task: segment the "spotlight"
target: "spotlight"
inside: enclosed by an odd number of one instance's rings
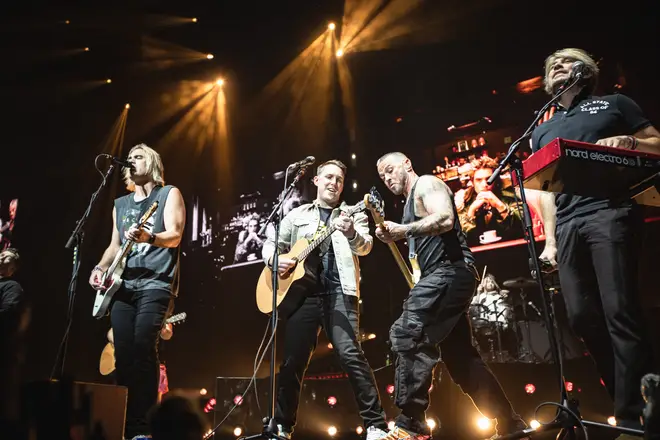
[[[530,425],[531,428],[535,430],[537,429],[542,425],[536,420],[531,420],[529,425]]]
[[[336,26],[334,22],[330,22],[328,25],[328,29],[332,31],[333,30],[335,30]]]
[[[199,20],[197,18],[193,18],[190,20],[194,23],[195,23]]]
[[[207,393],[207,389],[203,388],[199,391],[200,395],[206,395]],[[129,107],[128,103],[126,108],[130,108]]]
[[[221,87],[223,86],[225,82],[224,79],[220,78],[218,78],[215,83],[217,86]]]
[[[328,343],[327,345],[328,349],[332,349],[333,347],[332,343]]]
[[[242,405],[243,401],[243,399],[242,395],[236,395],[233,400],[234,404],[238,406]]]
[[[344,55],[344,51],[342,49],[338,49],[336,52],[336,57],[338,57],[338,58],[343,56]]]
[[[612,426],[616,426],[617,424],[616,418],[613,416],[611,416],[607,418],[607,423]]]
[[[574,388],[574,384],[571,382],[567,382],[569,381],[565,382],[566,389],[568,392],[572,392]]]
[[[64,23],[68,25],[69,23],[70,25],[70,20],[65,20],[65,22]]]
[[[525,385],[525,391],[526,393],[531,395],[532,394],[536,391],[535,385],[530,383]]]
[[[329,436],[334,436],[336,435],[338,430],[337,429],[335,426],[329,426],[327,430]]]
[[[368,334],[367,338],[368,340],[372,340],[376,338],[376,335],[372,333]],[[354,182],[354,188],[357,188],[357,182]]]
[[[428,426],[431,431],[432,431],[437,427],[437,423],[435,419],[431,418],[427,419],[426,420],[427,426]]]
[[[107,80],[106,78],[106,83],[109,84],[113,81],[109,78]]]
[[[395,390],[395,389],[394,385],[391,384],[386,387],[386,392],[389,394],[393,394]]]
[[[89,47],[85,47],[83,50],[86,52],[88,52],[90,50]]]
[[[362,426],[358,426],[356,429],[356,433],[359,435],[361,435],[363,432],[364,431]]]
[[[477,419],[476,423],[478,428],[481,430],[485,431],[491,429],[492,424],[490,419],[489,419],[485,417],[481,417]]]
[[[125,109],[130,109],[130,104],[128,103],[126,104],[125,105]],[[203,394],[200,390],[200,394],[204,395],[206,394],[206,390],[204,389],[203,388],[204,393]]]
[[[358,188],[358,184],[355,180],[352,184],[353,189],[357,189]],[[368,339],[372,339],[374,338],[368,337]],[[374,337],[376,336],[374,335],[373,335]]]
[[[214,55],[212,54],[208,54],[207,53],[206,58],[210,60],[214,58]]]
[[[334,407],[337,403],[337,398],[334,396],[330,396],[327,398],[327,402],[330,407]]]
[[[240,437],[242,435],[242,431],[243,432],[241,427],[235,427],[233,431],[234,436],[236,437]]]
[[[356,159],[356,155],[354,152],[351,156],[351,159],[355,160]]]

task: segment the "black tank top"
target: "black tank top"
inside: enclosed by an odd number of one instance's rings
[[[169,291],[176,297],[178,290],[179,248],[165,248],[153,246],[147,243],[140,243],[134,245],[128,257],[123,277],[126,288],[133,290],[160,289]],[[155,201],[159,202],[156,212],[147,222],[144,229],[152,233],[164,232],[165,228],[163,212],[167,198],[172,185],[163,187],[157,186],[152,191],[149,197],[138,202],[134,198],[134,193],[115,199],[116,219],[122,245],[125,241],[124,233],[131,227],[135,225],[150,205]]]
[[[418,262],[423,275],[427,274],[440,264],[448,262],[464,261],[467,263],[474,264],[474,257],[467,244],[466,237],[461,228],[458,213],[457,213],[452,195],[451,199],[454,216],[454,224],[452,229],[441,235],[433,235],[410,238],[408,240],[409,249],[411,253],[416,253]],[[402,223],[407,224],[420,220],[422,218],[415,215],[414,208],[415,192],[416,182],[412,189],[404,208],[404,212]]]

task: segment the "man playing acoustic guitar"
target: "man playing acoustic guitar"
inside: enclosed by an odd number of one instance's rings
[[[280,368],[276,408],[274,417],[278,427],[278,436],[289,438],[295,424],[302,380],[315,347],[320,327],[324,329],[353,388],[367,432],[367,440],[385,439],[387,427],[373,373],[358,342],[359,316],[358,296],[360,279],[358,256],[367,255],[371,250],[374,238],[369,234],[368,217],[360,211],[352,218],[344,213],[349,207],[339,200],[344,187],[346,166],[338,160],[330,160],[320,165],[313,180],[317,188],[317,198],[311,203],[302,205],[290,211],[281,221],[279,241],[276,248],[280,253],[292,248],[298,240],[313,238],[331,224],[337,229],[318,249],[301,262],[305,267],[305,276],[292,285],[287,295],[301,298],[297,308],[287,319],[283,353],[283,363]],[[270,266],[276,247],[271,234],[263,245],[263,260]],[[296,259],[279,258],[278,271],[281,276],[285,276],[296,267]]]
[[[432,175],[417,176],[410,161],[403,153],[393,152],[382,156],[377,163],[379,176],[393,194],[407,197],[402,224],[386,221],[376,229],[376,236],[385,243],[406,239],[412,255],[416,255],[421,271],[421,278],[411,290],[403,305],[402,315],[393,324],[390,331],[391,348],[397,357],[395,375],[395,404],[402,410],[395,422],[392,439],[424,438],[429,433],[424,413],[429,405],[429,391],[435,366],[440,360],[440,356],[452,378],[473,401],[481,413],[490,419],[497,418],[497,431],[501,435],[527,428],[524,422],[514,411],[499,383],[472,344],[472,335],[467,309],[475,292],[477,275],[472,254],[460,225],[451,191],[443,181]]]
[[[133,240],[135,244],[128,256],[121,286],[114,296],[111,308],[111,326],[114,334],[117,384],[128,387],[128,396],[125,435],[128,439],[144,439],[148,433],[147,412],[157,402],[159,379],[159,364],[157,348],[157,340],[171,302],[177,293],[179,266],[179,247],[185,224],[185,207],[181,192],[174,186],[164,186],[163,166],[159,153],[142,143],[130,149],[128,160],[133,167],[124,169],[124,181],[132,193],[114,200],[112,239],[101,260],[92,272],[89,281],[93,288],[100,290],[104,288],[101,284],[102,277],[126,240]],[[158,209],[142,230],[134,227],[138,220],[154,202],[158,202]]]

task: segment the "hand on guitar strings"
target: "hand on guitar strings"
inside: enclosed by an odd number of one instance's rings
[[[405,238],[406,227],[400,224],[390,221],[385,221],[381,224],[377,225],[375,233],[378,238],[385,243],[389,243]]]
[[[92,271],[89,279],[89,283],[93,289],[98,290],[103,290],[102,279],[104,271],[99,267],[95,267]]]
[[[348,239],[355,238],[356,232],[352,218],[346,215],[342,212],[338,217],[333,220],[333,224],[337,230],[341,231]]]
[[[278,260],[278,273],[280,277],[286,278],[285,275],[288,275],[293,269],[297,265],[297,261],[292,259],[279,257]]]
[[[152,235],[143,229],[139,229],[135,227],[131,227],[125,234],[125,238],[128,240],[131,240],[137,243],[146,243]]]

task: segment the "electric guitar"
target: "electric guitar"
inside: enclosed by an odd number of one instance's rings
[[[114,345],[112,342],[108,342],[104,348],[101,355],[99,366],[99,370],[101,374],[105,376],[111,374],[115,369],[115,358]],[[174,315],[165,321],[164,324],[175,324],[183,322],[188,315],[185,312]]]
[[[399,268],[403,274],[410,289],[418,282],[421,277],[421,271],[416,257],[409,257],[412,272],[403,258],[395,242],[387,243],[387,244]],[[365,195],[364,201],[366,206],[373,218],[376,226],[382,226],[385,220],[384,203],[382,197],[375,188],[372,188],[369,194]]]
[[[113,296],[123,283],[122,276],[126,266],[127,258],[135,242],[131,240],[126,240],[121,247],[110,266],[103,275],[101,281],[102,289],[97,291],[95,301],[93,307],[93,317],[100,319],[107,314],[109,305]],[[159,203],[155,201],[144,214],[136,226],[139,230],[143,229],[145,224],[154,215]]]
[[[310,254],[337,230],[331,223],[324,231],[311,241],[305,238],[298,240],[292,247],[288,253],[279,255],[279,258],[293,259],[297,263],[290,271],[283,275],[278,275],[277,304],[277,309],[285,318],[298,302],[301,298],[292,298],[284,304],[281,304],[285,299],[289,290],[294,283],[302,278],[305,274],[304,261]],[[263,313],[267,314],[272,312],[273,292],[272,275],[272,271],[270,267],[266,266],[261,273],[256,288],[256,300],[259,310]],[[365,210],[365,204],[363,200],[343,213],[350,217],[361,211]]]

